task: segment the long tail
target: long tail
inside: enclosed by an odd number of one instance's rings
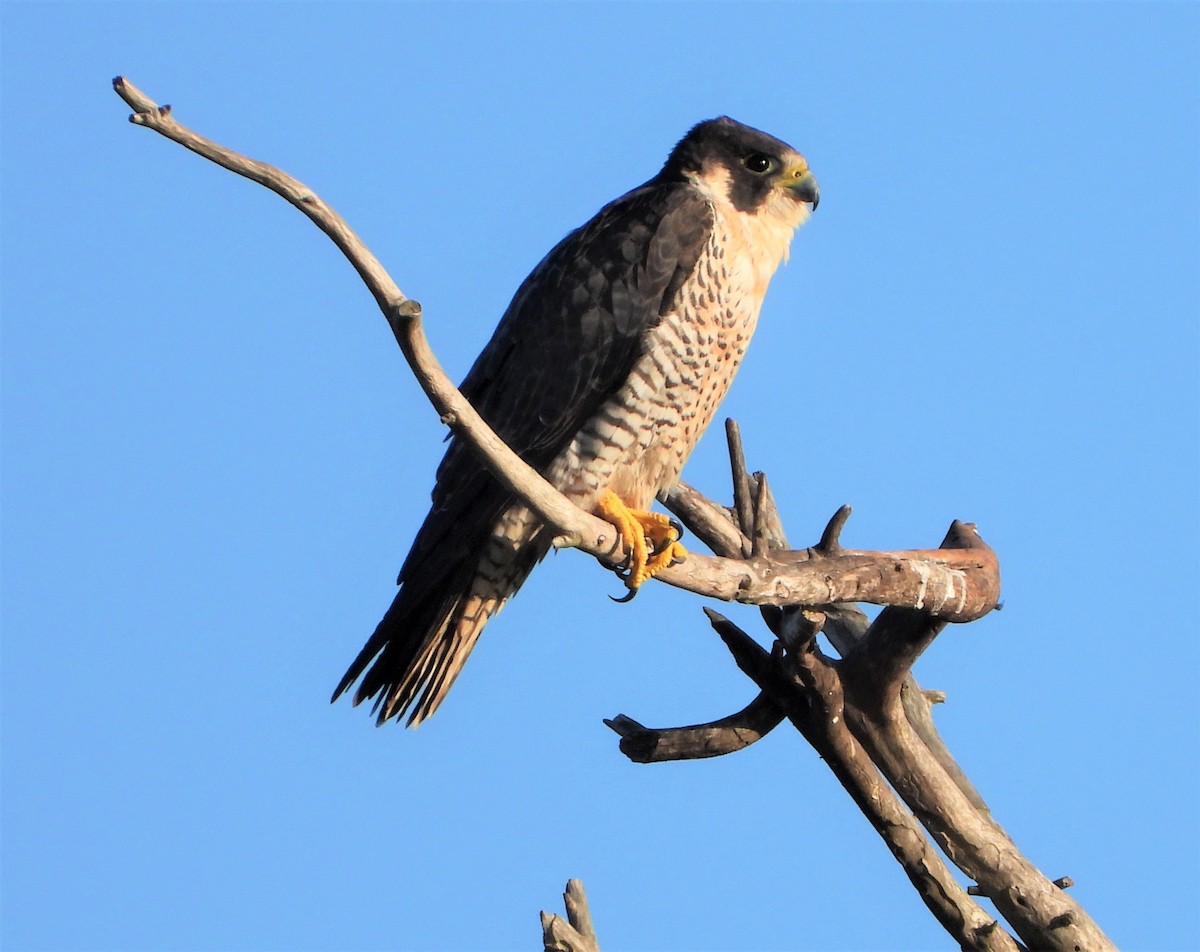
[[[407,723],[414,727],[436,711],[462,669],[488,620],[504,606],[548,549],[550,542],[537,540],[537,526],[525,520],[516,534],[510,517],[505,519],[477,550],[456,552],[454,560],[445,558],[445,552],[423,564],[406,564],[398,594],[376,629],[338,685],[331,699],[335,701],[362,676],[353,701],[354,705],[373,697],[379,725],[410,710]]]

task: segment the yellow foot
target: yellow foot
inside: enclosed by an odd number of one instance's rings
[[[596,514],[617,527],[629,553],[628,570],[624,580],[630,592],[622,601],[630,600],[644,582],[675,561],[686,559],[686,550],[678,541],[680,531],[667,516],[657,513],[630,509],[613,491],[604,491],[597,503]]]

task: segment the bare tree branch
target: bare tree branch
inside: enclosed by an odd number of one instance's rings
[[[695,536],[705,543],[713,552],[730,557],[737,557],[731,553],[740,553],[744,546],[749,550],[750,542],[741,532],[728,509],[717,504],[681,480],[666,495],[663,502]]]
[[[817,751],[886,842],[934,915],[965,949],[1014,950],[1021,947],[971,896],[987,895],[1030,948],[1080,951],[1114,948],[1098,927],[1064,891],[1068,877],[1052,882],[1024,858],[989,813],[934,732],[926,699],[911,677],[910,666],[948,622],[970,622],[995,608],[999,594],[999,561],[971,525],[954,522],[941,549],[874,552],[843,549],[838,538],[850,510],[845,506],[831,519],[817,546],[790,551],[765,475],[747,473],[736,423],[728,424],[735,506],[727,511],[681,483],[664,500],[717,555],[693,554],[657,577],[698,594],[760,606],[765,623],[778,639],[769,653],[726,618],[709,611],[710,621],[761,694],[742,711],[721,720],[671,731],[652,731],[623,716],[610,721],[628,755],[648,761],[723,754],[750,744],[787,718]],[[423,335],[420,304],[407,298],[344,220],[306,186],[273,166],[247,158],[191,131],[120,76],[113,88],[134,111],[131,121],[161,134],[198,154],[279,194],[317,224],[350,261],[376,300],[414,374],[444,422],[476,451],[492,473],[556,532],[556,545],[579,548],[612,567],[625,557],[615,527],[573,505],[498,438],[445,375]],[[545,949],[599,952],[581,884],[572,879],[565,895],[569,920],[542,913]],[[921,826],[956,865],[977,882],[970,892],[959,886]],[[888,606],[869,628],[854,602]],[[816,643],[823,628],[842,658],[830,658]]]
[[[731,475],[734,503],[733,512],[736,516],[738,525],[747,542],[743,546],[740,556],[749,556],[753,554],[753,537],[754,513],[751,482],[746,466],[740,431],[735,421],[727,419],[725,427],[731,465]],[[731,557],[735,557],[735,553],[725,553]]]
[[[122,77],[116,78],[113,88],[134,111],[130,121],[160,133],[231,171],[264,185],[301,210],[327,234],[354,266],[379,304],[415,376],[445,423],[479,453],[495,476],[555,530],[557,546],[580,548],[612,567],[626,556],[614,526],[577,508],[503,443],[451,383],[430,349],[421,326],[419,304],[405,297],[390,276],[340,216],[305,185],[272,166],[241,155],[187,129],[173,118],[169,107],[161,107]],[[698,594],[751,604],[819,604],[855,600],[918,607],[927,604],[948,621],[970,621],[990,610],[988,580],[995,567],[995,558],[985,546],[971,558],[949,551],[921,552],[850,553],[846,562],[823,558],[814,565],[812,553],[775,553],[742,561],[692,553],[684,563],[664,570],[657,579]]]
[[[762,612],[770,630],[780,639],[774,652],[767,652],[727,619],[705,610],[740,667],[763,691],[755,705],[773,715],[782,711],[818,752],[890,848],[935,916],[964,948],[1021,948],[1020,944],[974,902],[971,896],[991,897],[1020,937],[1033,948],[1111,949],[1107,939],[1079,907],[1028,863],[991,817],[986,804],[949,753],[931,721],[929,701],[913,679],[909,667],[947,624],[926,609],[887,607],[872,624],[850,603],[812,608],[792,606]],[[771,545],[786,545],[781,527],[765,530],[778,519],[761,474],[747,475],[736,425],[728,427],[735,500],[732,509],[700,505],[685,492],[676,511],[704,512],[714,545],[745,551],[747,525],[755,548],[761,552],[769,535]],[[645,761],[711,756],[717,747],[708,724],[658,732],[620,730],[627,739],[633,734]],[[803,553],[813,559],[834,559],[848,554],[839,541],[850,508],[844,506],[830,521],[818,544]],[[981,546],[974,529],[956,521],[939,551]],[[928,834],[979,884],[963,891],[944,866]],[[814,640],[823,627],[843,660],[826,658]],[[715,740],[738,750],[738,735],[722,733]],[[637,725],[624,715],[609,724]],[[998,565],[991,581],[999,595]],[[661,753],[655,745],[661,737],[669,743]],[[622,750],[631,755],[630,745],[623,739]],[[743,528],[730,532],[736,518]]]
[[[1027,860],[999,825],[977,809],[937,761],[905,718],[897,703],[873,719],[856,704],[847,704],[847,713],[856,737],[868,736],[872,759],[941,848],[963,872],[977,881],[983,894],[989,898],[1026,944],[1035,949],[1099,952],[1116,948],[1078,904]]]
[[[740,665],[782,710],[823,760],[888,846],[931,912],[963,948],[975,950],[1017,950],[1019,946],[956,880],[911,813],[906,810],[847,726],[844,695],[835,664],[821,653],[810,638],[809,643],[776,653],[761,651],[756,664]]]
[[[771,727],[783,711],[814,748],[890,848],[929,909],[964,949],[1015,950],[1020,947],[961,887],[914,819],[884,780],[845,722],[842,686],[831,663],[811,646],[817,627],[811,626],[808,646],[797,645],[791,655],[804,686],[783,673],[783,655],[766,652],[729,620],[706,608],[706,612],[741,667],[764,692],[753,704]],[[639,763],[718,755],[714,748],[725,743],[731,751],[746,745],[727,727],[714,731],[716,724],[662,731],[649,731],[623,715],[606,723],[624,737],[620,749]],[[637,757],[626,745],[631,738],[636,744]]]
[[[605,724],[621,736],[620,749],[632,762],[646,763],[709,758],[732,753],[758,741],[782,722],[784,714],[770,698],[760,692],[746,707],[736,713],[712,722],[684,727],[663,729],[648,728],[623,714],[604,720]]]
[[[577,879],[570,879],[564,893],[564,902],[568,918],[564,921],[560,916],[542,911],[540,915],[543,929],[544,952],[599,952],[599,946],[592,922],[583,883]]]
[[[878,684],[881,698],[891,701],[895,699],[911,666],[945,626],[945,617],[938,614],[936,605],[929,606],[934,611],[922,611],[929,590],[918,592],[917,604],[913,609],[895,607],[885,610],[868,630],[862,640],[847,657],[847,662],[869,669],[869,674]],[[939,551],[960,550],[970,553],[986,550],[986,558],[994,561],[994,555],[979,537],[974,527],[956,520],[951,526]],[[998,562],[992,575],[993,589],[985,593],[978,593],[994,604],[999,595],[1000,576]]]
[[[312,190],[281,170],[235,152],[189,130],[172,118],[170,105],[161,107],[121,76],[113,80],[116,93],[135,110],[130,122],[153,130],[225,168],[265,186],[305,213],[337,245],[359,274],[375,298],[413,372],[443,421],[471,444],[505,486],[522,497],[547,523],[562,531],[565,545],[576,545],[594,555],[619,561],[624,552],[613,547],[614,528],[596,517],[577,508],[501,441],[450,381],[431,350],[421,327],[421,306],[403,294],[392,278],[345,221]]]

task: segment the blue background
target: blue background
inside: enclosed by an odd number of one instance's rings
[[[537,949],[539,909],[559,910],[566,878],[583,878],[606,949],[919,949],[951,947],[886,850],[816,756],[790,729],[716,762],[632,766],[600,719],[620,712],[663,727],[725,715],[754,694],[705,623],[696,598],[652,583],[631,606],[610,603],[619,583],[578,552],[550,557],[487,633],[441,713],[416,733],[386,727],[327,695],[391,599],[395,573],[424,511],[443,434],[365,290],[330,243],[280,199],[129,123],[108,81],[121,72],[195,130],[297,175],[345,216],[425,311],[431,343],[455,379],[464,373],[522,278],[552,244],[612,198],[649,177],[692,122],[725,113],[783,137],[806,154],[822,186],[822,205],[773,283],[751,354],[721,413],[740,419],[751,466],[768,471],[794,544],[811,544],[839,504],[855,505],[844,543],[878,549],[934,546],[954,517],[975,522],[1002,558],[1005,611],[945,632],[916,668],[920,682],[950,695],[936,715],[949,744],[1015,840],[1048,875],[1074,877],[1074,895],[1124,949],[1197,949],[1197,490],[1200,214],[1200,6],[1176,5],[739,5],[3,4],[3,946],[10,949]],[[719,426],[694,455],[684,477],[720,500],[729,495]],[[730,615],[761,634],[753,610],[729,608]]]

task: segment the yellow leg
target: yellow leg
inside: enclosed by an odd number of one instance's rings
[[[613,491],[605,491],[597,502],[596,514],[617,527],[630,554],[628,572],[624,579],[632,597],[644,582],[675,561],[686,559],[686,550],[678,541],[678,532],[667,516],[657,513],[630,509]]]

